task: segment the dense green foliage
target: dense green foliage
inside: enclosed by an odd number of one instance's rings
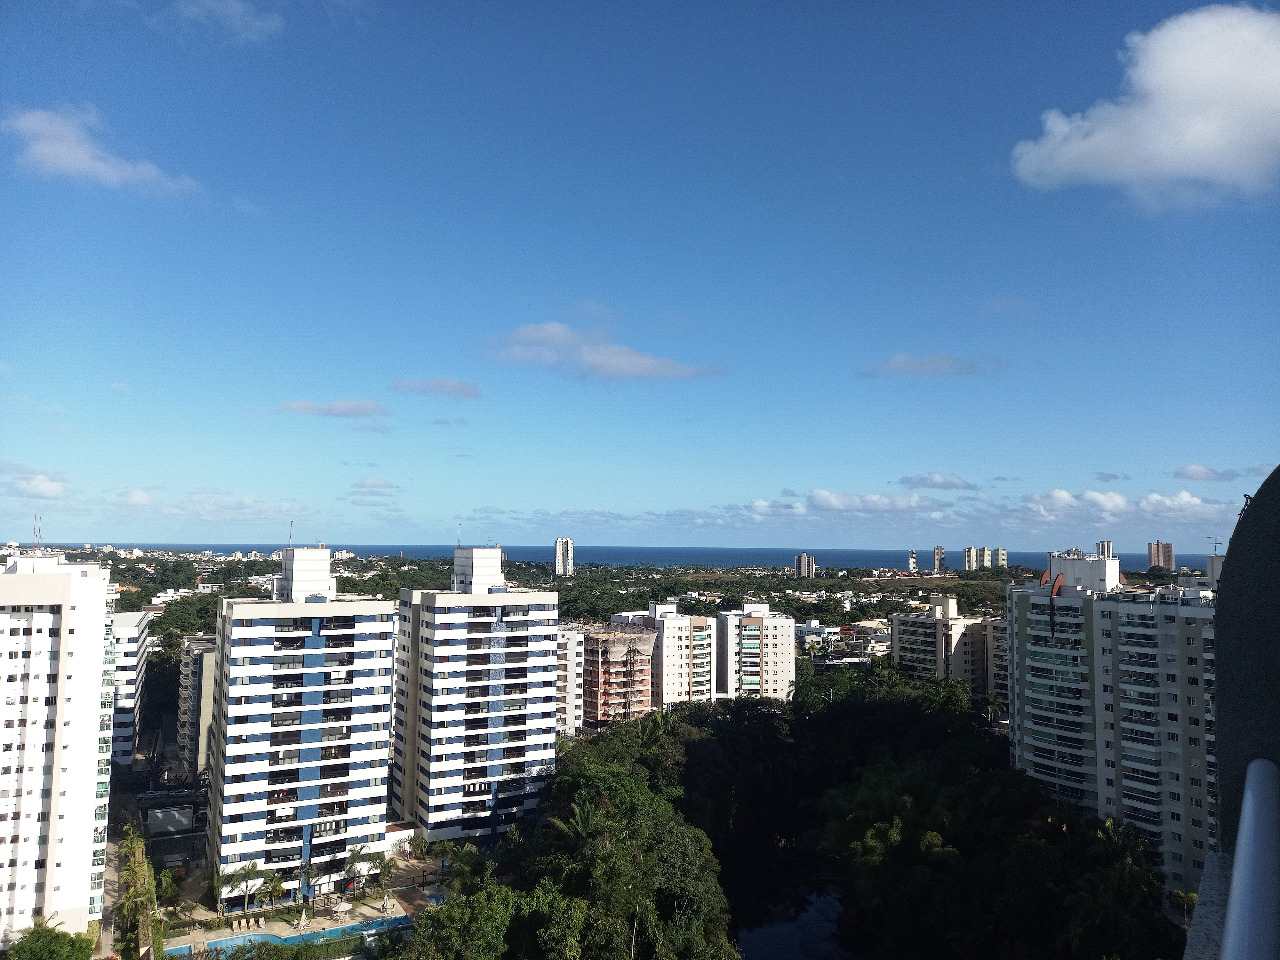
[[[89,960],[93,953],[95,945],[93,938],[83,933],[72,935],[40,921],[29,929],[3,953],[4,960]]]

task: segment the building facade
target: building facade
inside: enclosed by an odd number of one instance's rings
[[[671,600],[666,603],[651,603],[647,611],[628,612],[613,615],[611,623],[637,625],[656,633],[651,660],[651,704],[654,709],[665,709],[678,702],[712,701],[714,697],[716,638],[716,621],[710,618],[678,614],[676,601]]]
[[[1216,848],[1216,765],[1214,757],[1214,602],[1211,590],[1172,587],[1133,589],[1122,586],[1115,558],[1071,552],[1051,559],[1042,582],[1008,588],[1008,618],[1010,661],[1010,733],[1012,760],[1058,798],[1131,824],[1145,840],[1170,887],[1195,891],[1208,853]],[[1097,573],[1080,572],[1091,565]]]
[[[945,573],[947,569],[946,558],[946,552],[944,546],[936,546],[933,550],[933,569],[935,573]]]
[[[148,628],[151,614],[145,611],[114,613],[111,618],[116,651],[115,678],[115,701],[112,760],[122,766],[132,766],[137,742],[137,733],[144,703],[146,663],[149,645]]]
[[[615,624],[608,627],[586,632],[585,640],[584,697],[584,722],[591,727],[597,727],[613,722],[633,720],[653,711],[652,670],[653,651],[657,636],[656,632],[639,624]]]
[[[219,602],[208,766],[210,775],[209,858],[224,873],[250,862],[282,876],[291,897],[297,893],[302,864],[310,866],[310,893],[343,890],[348,850],[361,845],[370,853],[386,849],[387,792],[395,601],[337,594],[327,549],[290,548],[283,551],[283,572],[276,580],[273,600],[223,599]],[[223,891],[228,909],[240,909],[244,897]]]
[[[816,558],[809,556],[806,552],[795,557],[794,564],[794,570],[796,578],[806,579],[815,578],[817,570]]]
[[[1159,566],[1169,570],[1176,570],[1176,559],[1172,544],[1158,541],[1148,544],[1148,568]]]
[[[82,932],[102,915],[107,848],[107,827],[113,742],[116,652],[111,614],[114,601],[109,568],[93,563],[68,563],[58,555],[16,555],[0,559],[0,659],[4,684],[0,719],[0,818],[8,822],[0,843],[0,904],[4,905],[0,944],[8,945],[40,916],[69,933]]]
[[[558,594],[510,588],[503,579],[500,548],[456,548],[451,591],[402,590],[399,601],[400,623],[396,645],[395,723],[390,798],[394,812],[431,840],[488,836],[504,832],[516,819],[536,807],[538,792],[554,765],[557,712]]]
[[[184,639],[179,678],[179,699],[177,749],[184,777],[193,784],[208,767],[210,725],[215,712],[214,707],[217,644],[212,638],[192,637]]]
[[[991,675],[994,671],[1007,674],[1007,659],[1004,670],[999,670],[1000,650],[1005,632],[1004,622],[994,619],[959,616],[956,598],[932,594],[928,610],[894,615],[890,618],[890,661],[909,678],[919,680],[935,678],[963,680],[973,696],[988,695]]]
[[[721,612],[717,617],[714,667],[716,680],[715,697],[719,699],[743,696],[760,696],[789,700],[794,691],[795,673],[795,620],[789,616],[770,610],[768,604],[745,604],[741,610]]]
[[[913,549],[909,550],[907,572],[913,574],[918,572],[918,568],[916,550]]]
[[[555,574],[559,576],[572,577],[574,573],[574,562],[573,541],[569,538],[558,538],[555,543]]]
[[[582,731],[584,719],[585,634],[579,630],[567,630],[561,629],[557,643],[556,726],[558,735],[570,737],[579,735]]]

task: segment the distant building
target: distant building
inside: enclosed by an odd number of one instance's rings
[[[935,678],[963,680],[973,695],[987,695],[991,686],[989,674],[999,672],[1007,679],[1007,660],[1003,666],[998,663],[998,650],[1005,633],[1004,620],[959,616],[956,598],[932,594],[929,609],[918,613],[896,614],[890,618],[890,655],[892,663],[910,678],[919,680]],[[997,647],[997,654],[988,654],[991,647]]]
[[[795,622],[792,617],[770,610],[769,605],[761,603],[746,603],[741,610],[720,612],[716,623],[715,694],[717,699],[750,696],[790,699],[794,691],[795,671]]]
[[[714,680],[717,624],[714,619],[679,614],[674,599],[662,604],[651,603],[647,611],[620,613],[612,617],[613,624],[631,624],[655,631],[656,637],[653,648],[651,678],[652,704],[655,709],[665,709],[678,702],[711,701],[714,697]]]
[[[1108,540],[1096,542],[1096,555],[1100,558],[1107,559],[1115,557],[1113,542]]]
[[[138,729],[145,697],[145,675],[149,644],[148,629],[151,613],[143,612],[112,613],[112,631],[117,655],[115,667],[115,702],[113,728],[112,761],[123,766],[132,766],[137,743]]]
[[[963,551],[963,569],[966,571],[973,571],[979,569],[978,554],[978,548],[974,547],[965,547]]]
[[[569,577],[574,576],[574,568],[573,541],[569,538],[558,538],[555,542],[555,575]]]
[[[572,737],[581,733],[584,721],[584,699],[585,635],[582,631],[561,629],[557,641],[556,727],[559,735]]]
[[[918,573],[916,549],[910,549],[908,559],[907,572],[912,573]]]
[[[179,681],[178,733],[177,740],[178,754],[185,778],[194,783],[208,767],[209,735],[214,711],[216,668],[216,645],[212,638],[190,637],[183,641]]]
[[[944,546],[935,546],[933,553],[933,569],[935,573],[945,573],[947,569],[946,558],[946,552]]]
[[[617,624],[587,632],[585,637],[584,674],[584,720],[587,725],[597,727],[611,722],[635,719],[653,711],[651,678],[653,649],[658,633],[640,625]]]
[[[794,562],[795,576],[802,579],[813,578],[816,576],[817,566],[815,558],[803,553],[796,557]]]
[[[964,570],[971,571],[990,569],[997,567],[1007,567],[1007,552],[1004,548],[972,547],[966,547],[963,554]]]
[[[993,548],[992,565],[995,568],[1008,568],[1008,556],[1007,549],[1002,547]]]
[[[107,827],[113,746],[113,717],[117,655],[112,636],[110,568],[94,563],[69,563],[56,554],[0,557],[0,639],[10,671],[0,714],[4,719],[4,766],[0,766],[0,791],[5,819],[4,856],[9,866],[7,886],[0,886],[4,920],[0,944],[7,945],[40,916],[69,933],[82,932],[102,915],[107,852]]]
[[[1148,544],[1148,568],[1158,566],[1170,570],[1176,570],[1176,560],[1172,543],[1158,541]]]

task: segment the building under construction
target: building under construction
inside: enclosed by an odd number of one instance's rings
[[[653,651],[657,632],[637,625],[614,625],[586,632],[583,684],[584,720],[588,726],[598,726],[612,722],[635,719],[652,711],[651,682]]]

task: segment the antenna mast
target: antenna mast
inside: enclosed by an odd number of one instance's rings
[[[292,541],[294,521],[292,519],[290,522],[288,541],[288,545],[291,549],[292,545]]]
[[[33,528],[33,546],[37,549],[43,548],[42,538],[41,517],[35,514]]]

